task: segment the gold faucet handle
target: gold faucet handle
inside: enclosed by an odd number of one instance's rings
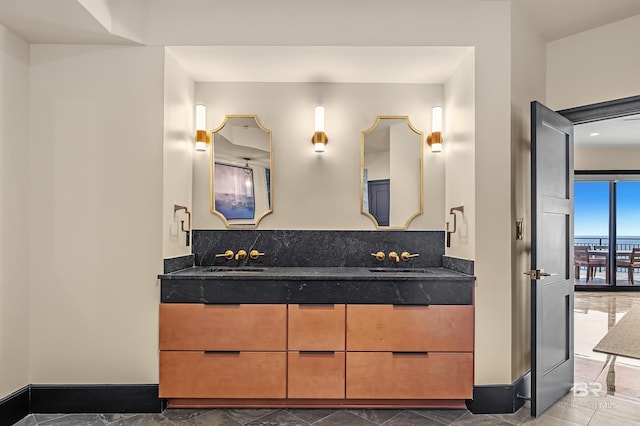
[[[229,260],[233,259],[234,255],[234,252],[231,250],[226,250],[224,253],[220,254],[216,254],[215,257],[223,257]]]
[[[251,250],[249,255],[251,259],[255,260],[259,258],[260,256],[264,256],[266,254],[264,253],[259,251],[254,249],[255,250]]]
[[[242,260],[246,258],[247,254],[247,253],[245,250],[241,249],[236,253],[235,258],[237,260]]]
[[[395,251],[393,251],[389,253],[389,258],[390,260],[395,262],[399,262],[399,258],[400,259],[398,255]]]
[[[407,261],[411,258],[420,256],[418,255],[420,254],[410,254],[409,252],[405,251],[401,253],[401,258],[403,261]]]
[[[371,253],[371,255],[375,257],[377,261],[381,262],[382,261],[385,259],[385,253],[381,251],[376,252],[378,253]]]

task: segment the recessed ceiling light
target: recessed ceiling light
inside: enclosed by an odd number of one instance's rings
[[[594,133],[590,133],[589,136],[598,136],[601,134],[597,132],[592,132]]]

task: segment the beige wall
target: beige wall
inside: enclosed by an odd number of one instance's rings
[[[274,199],[274,212],[264,218],[260,224],[260,229],[374,229],[373,221],[360,213],[360,145],[361,131],[370,128],[378,115],[408,115],[415,128],[425,131],[430,127],[430,107],[442,102],[442,85],[382,84],[327,84],[211,83],[197,82],[196,87],[196,102],[208,104],[208,127],[215,128],[223,121],[225,114],[257,114],[264,126],[273,132],[273,153],[272,188]],[[444,185],[442,163],[430,152],[425,155],[425,167],[428,176],[425,180],[425,213],[412,221],[410,229],[442,229],[442,206],[441,189]],[[209,210],[209,153],[194,153],[194,182],[193,187],[194,229],[224,229],[223,221]],[[315,153],[310,140],[314,129],[314,108],[319,101],[325,106],[326,131],[329,141],[325,154]]]
[[[574,166],[575,170],[638,170],[640,166],[638,159],[640,159],[640,148],[592,148],[580,147],[574,149]]]
[[[30,180],[29,251],[30,265],[30,383],[156,383],[158,379],[157,346],[158,275],[162,266],[162,210],[163,90],[164,48],[146,47],[31,45]]]
[[[530,282],[524,274],[530,267],[531,226],[530,177],[531,148],[530,143],[530,102],[534,100],[545,103],[545,86],[546,44],[542,38],[531,26],[516,5],[512,12],[512,67],[511,148],[512,174],[511,183],[512,205],[510,226],[511,230],[511,245],[512,279],[510,293],[512,311],[511,315],[512,363],[511,368],[512,380],[516,379],[530,369],[531,346],[530,341]],[[516,240],[515,222],[522,219],[524,223],[524,240]]]
[[[29,202],[28,196],[29,180],[28,146],[29,82],[29,45],[0,24],[0,291],[0,399],[14,391],[30,383],[28,373],[29,333],[28,327],[29,313],[29,285],[28,281],[29,257],[27,242],[30,229],[28,220]]]
[[[186,246],[185,233],[181,231],[181,225],[180,221],[184,221],[185,229],[188,225],[188,217],[183,209],[174,215],[174,205],[186,206],[192,213],[192,166],[195,147],[194,136],[195,132],[194,105],[194,82],[169,53],[165,52],[164,81],[164,133],[163,156],[163,226],[162,230],[163,248],[163,257],[168,258],[185,255],[191,253],[191,246]]]
[[[475,104],[475,54],[472,52],[467,56],[454,73],[444,85],[444,102],[443,155],[445,162],[445,191],[444,220],[450,222],[450,229],[453,230],[453,217],[449,212],[452,207],[464,206],[464,216],[456,212],[457,232],[451,235],[451,247],[446,249],[446,254],[455,257],[470,259],[474,260],[476,247],[475,234],[475,207],[476,203],[475,188],[476,115]]]
[[[136,383],[157,381],[157,274],[161,268],[163,216],[162,169],[164,58],[161,48],[119,48],[107,46],[37,46],[33,46],[31,78],[32,92],[30,178],[39,183],[29,192],[31,233],[29,256],[38,262],[30,278],[31,379],[32,383]],[[479,224],[475,240],[476,274],[476,384],[511,382],[511,267],[508,261],[511,252],[510,115],[511,111],[510,8],[508,1],[427,2],[411,0],[400,9],[395,2],[381,4],[363,19],[362,8],[345,5],[347,15],[334,12],[346,3],[323,4],[329,34],[274,23],[285,16],[255,2],[256,16],[266,9],[269,32],[256,31],[253,21],[238,24],[218,43],[273,44],[331,43],[358,45],[392,45],[475,46],[475,177],[476,217],[468,220]],[[264,219],[264,228],[371,229],[373,224],[359,213],[359,134],[371,125],[374,114],[409,114],[415,127],[429,131],[429,93],[395,96],[401,85],[394,85],[380,102],[357,109],[353,94],[366,98],[370,91],[367,85],[353,85],[346,94],[336,90],[343,85],[244,85],[202,83],[196,86],[196,95],[210,99],[209,126],[218,125],[226,113],[257,113],[267,128],[274,130],[275,169],[285,172],[274,176],[275,213]],[[444,185],[425,187],[426,199],[442,200],[425,206],[425,213],[412,222],[413,229],[444,229]],[[327,107],[328,150],[322,157],[312,152],[310,140],[313,124],[313,108],[319,101]],[[444,156],[426,153],[425,182],[443,181]],[[198,205],[203,177],[202,159],[194,154],[194,211],[209,211]],[[227,30],[222,26],[199,25],[196,19],[189,37],[202,31],[201,43]],[[286,14],[287,23],[307,16],[303,9]],[[197,228],[222,228],[220,220],[215,223],[198,223]],[[402,31],[385,24],[398,17]],[[154,19],[149,26],[164,25],[164,19]],[[425,115],[414,119],[413,110]],[[430,25],[424,25],[424,16],[429,16]]]
[[[549,107],[556,110],[584,105],[631,96],[640,95],[640,80],[637,73],[640,68],[640,50],[637,43],[640,38],[640,14],[636,16],[549,43],[547,47],[547,98]]]

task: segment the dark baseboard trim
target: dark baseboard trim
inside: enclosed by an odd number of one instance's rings
[[[30,407],[29,386],[25,386],[0,400],[0,426],[10,426],[17,422],[29,414],[30,414]]]
[[[473,400],[467,400],[467,408],[474,414],[503,414],[514,413],[522,407],[530,395],[530,372],[527,372],[513,383],[509,385],[488,385],[474,386],[473,393]]]
[[[167,402],[158,397],[158,384],[114,385],[110,384],[88,385],[50,385],[32,384],[31,389],[31,413],[159,413],[163,411]]]

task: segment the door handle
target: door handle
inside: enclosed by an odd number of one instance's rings
[[[558,274],[553,273],[547,273],[543,271],[535,269],[531,270],[523,273],[526,275],[529,275],[531,278],[531,280],[538,280],[543,278],[541,277],[554,276]]]

